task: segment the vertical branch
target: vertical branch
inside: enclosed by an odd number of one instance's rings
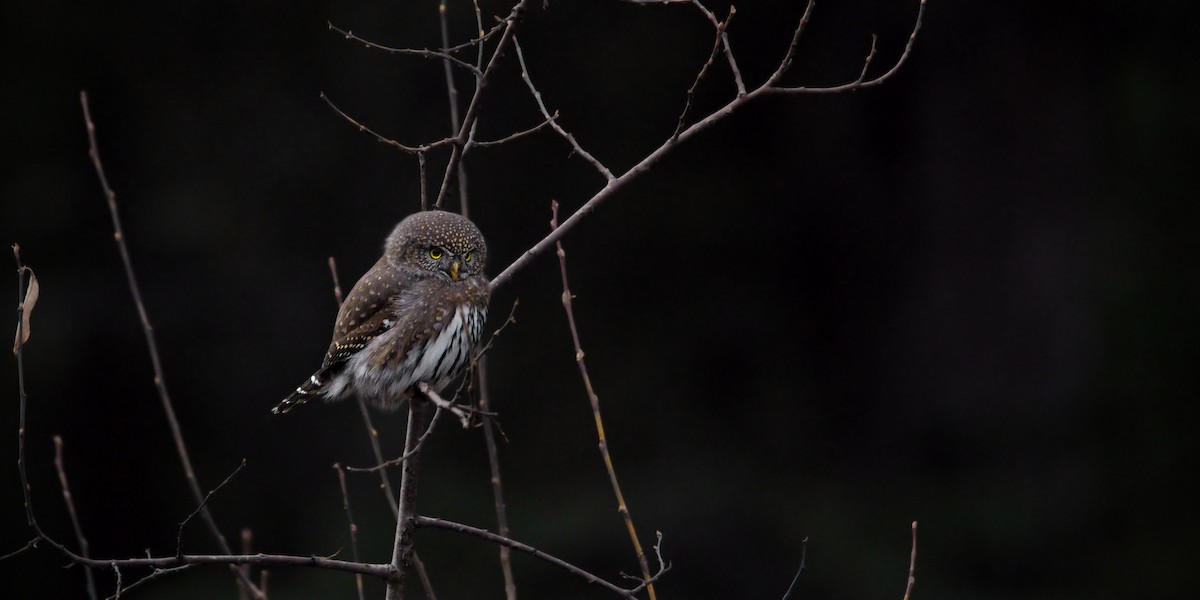
[[[520,0],[505,19],[505,27],[485,70],[478,78],[476,88],[455,138],[451,153],[434,206],[441,209],[452,178],[456,172],[468,145],[469,137],[477,117],[482,94],[501,57],[514,37],[518,22],[522,19],[528,0]]]
[[[353,517],[350,505],[349,495],[345,479],[345,474],[340,464],[334,463],[333,468],[337,474],[339,485],[343,499],[343,504],[348,523],[353,560],[359,563],[359,556],[357,544],[357,525]],[[357,593],[359,600],[365,600],[362,573],[355,573]]]
[[[176,414],[166,386],[153,328],[140,293],[140,289],[136,279],[120,221],[115,192],[110,187],[99,154],[94,124],[91,118],[87,94],[82,90],[80,96],[89,144],[89,154],[108,204],[114,230],[114,238],[120,254],[128,282],[144,332],[154,372],[154,380],[188,485],[194,499],[201,507],[200,514],[223,554],[232,554],[231,548],[207,507],[203,505],[204,495],[197,480]],[[242,576],[236,568],[231,567],[241,584],[246,586],[256,599],[263,600],[263,594],[252,582]]]
[[[621,491],[607,444],[599,403],[599,399],[592,386],[584,360],[584,354],[573,313],[572,296],[568,285],[565,252],[560,240],[556,241],[557,255],[559,259],[563,288],[561,299],[575,347],[575,358],[591,405],[598,437],[598,444],[618,505],[618,511],[623,517],[634,548],[650,600],[655,600],[656,596],[651,577],[647,560],[638,537],[626,502]],[[558,202],[552,201],[552,218],[550,222],[552,231],[558,228]]]
[[[90,558],[89,545],[81,527],[70,490],[65,470],[63,458],[63,444],[61,436],[55,435],[53,439],[55,450],[54,464],[57,472],[64,499],[73,528],[80,546],[80,555],[86,558]],[[84,565],[84,570],[89,598],[94,600],[98,597],[91,567]]]
[[[443,60],[444,73],[447,89],[451,136],[460,130],[459,101],[459,93],[454,80],[451,60]],[[463,215],[468,216],[468,204],[467,181],[465,169],[460,161],[456,172],[460,198],[460,208]],[[441,39],[443,48],[450,48],[449,31],[446,0],[439,0],[439,15]],[[484,43],[480,40],[479,44],[481,51]]]
[[[484,417],[483,424],[491,474],[491,481],[496,508],[498,527],[501,535],[508,537],[508,528],[499,467],[498,454],[491,419]],[[458,108],[458,91],[454,81],[450,62],[446,59],[443,63],[448,95],[451,133],[461,135],[461,127]],[[516,589],[510,562],[510,551],[506,546],[499,546],[500,561],[505,583],[506,600],[516,600]],[[468,179],[461,161],[457,167],[457,178],[459,190],[461,215],[469,218]],[[489,411],[486,369],[486,361],[482,359],[477,363],[479,380],[480,409],[485,412]],[[441,0],[439,7],[442,43],[443,48],[449,48],[448,18],[446,11],[446,0]],[[476,24],[480,38],[476,66],[482,72],[483,55],[482,22],[478,2],[474,1]],[[483,75],[476,77],[477,93],[483,84]],[[501,49],[498,45],[497,56]]]
[[[416,490],[420,456],[416,447],[428,416],[429,403],[423,398],[414,397],[409,402],[409,414],[405,442],[404,454],[409,458],[402,463],[400,491],[394,549],[391,562],[392,572],[388,579],[386,590],[386,600],[399,600],[403,598],[406,579],[406,569],[409,564],[413,550],[414,521],[416,514]]]
[[[498,533],[505,538],[510,536],[503,494],[496,442],[491,418],[483,417],[482,422],[489,461],[497,521]],[[499,557],[505,584],[505,600],[516,600],[517,593],[510,560],[510,550],[508,546],[499,545]],[[482,413],[490,412],[490,406],[487,381],[486,356],[480,356],[478,363],[479,406]]]
[[[382,466],[385,462],[379,441],[378,431],[374,426],[366,403],[360,395],[356,398],[377,465]],[[412,561],[423,587],[427,600],[437,600],[423,562],[414,550],[412,557]],[[378,469],[381,482],[381,486],[388,504],[394,516],[398,516],[398,509],[397,500],[392,490],[386,467]],[[338,307],[342,304],[343,298],[334,257],[330,256],[328,260],[334,287],[333,291]]]
[[[917,535],[918,523],[913,521],[911,527],[912,543],[910,555],[910,561],[906,586],[903,600],[910,600],[911,593],[915,583],[915,563],[917,552]]]
[[[27,288],[27,272],[31,284],[33,275],[31,270],[22,264],[20,256],[20,246],[13,243],[12,248],[17,268],[18,279],[17,330],[14,347],[14,352],[16,356],[18,376],[19,408],[18,439],[18,464],[24,504],[28,524],[39,538],[45,537],[35,518],[31,501],[31,491],[27,476],[25,449],[25,431],[27,399],[24,382],[23,353],[24,343],[29,336],[25,327],[27,320],[25,316],[27,308],[25,304]]]

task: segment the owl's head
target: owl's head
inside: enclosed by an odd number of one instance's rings
[[[430,271],[455,281],[484,273],[487,255],[486,243],[481,232],[470,220],[458,214],[439,210],[431,210],[411,214],[397,225],[387,239],[385,246],[385,256],[394,266],[413,268]]]

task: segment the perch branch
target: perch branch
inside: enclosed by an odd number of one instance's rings
[[[366,403],[360,395],[356,395],[356,401],[359,408],[373,453],[377,465],[384,462],[380,444],[378,431],[374,426]],[[414,549],[412,557],[413,563],[423,587],[427,600],[437,600],[424,565]],[[379,469],[381,487],[393,516],[398,516],[398,508],[397,501],[391,487],[389,477],[386,469]],[[334,287],[334,295],[339,308],[343,300],[335,260],[331,255],[328,260]]]
[[[389,566],[392,574],[387,580],[386,593],[386,600],[399,600],[403,598],[406,581],[406,568],[409,564],[412,553],[416,496],[416,487],[418,478],[419,454],[414,452],[402,466],[396,530],[392,559]],[[409,413],[405,441],[405,454],[411,453],[416,447],[419,433],[428,417],[428,405],[416,398],[409,400]]]

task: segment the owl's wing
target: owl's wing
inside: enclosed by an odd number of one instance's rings
[[[382,257],[355,285],[340,308],[336,322],[333,339],[327,351],[322,368],[331,373],[337,373],[350,358],[365,348],[374,339],[396,325],[392,305],[393,299],[411,286],[416,277],[413,272],[390,267]]]

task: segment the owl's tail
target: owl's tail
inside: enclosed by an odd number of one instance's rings
[[[281,402],[270,411],[274,414],[283,414],[306,402],[313,396],[319,394],[329,380],[327,375],[329,368],[322,368],[299,386]]]

